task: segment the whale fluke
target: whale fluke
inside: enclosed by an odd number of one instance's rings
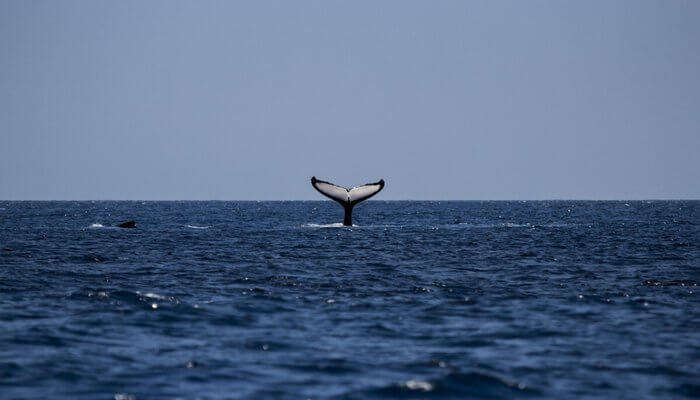
[[[132,220],[128,220],[130,221],[126,221],[117,225],[117,227],[124,228],[135,228],[136,226],[136,222]]]
[[[370,198],[378,193],[384,188],[385,184],[383,179],[377,182],[357,186],[350,189],[336,185],[332,183],[316,179],[315,176],[311,178],[311,183],[314,188],[323,195],[337,202],[343,207],[345,212],[343,225],[348,226],[352,226],[352,210],[355,205]]]

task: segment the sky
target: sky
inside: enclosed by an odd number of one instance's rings
[[[384,178],[388,185],[376,199],[480,200],[485,199],[700,199],[700,1],[519,1],[44,1],[4,0],[0,2],[0,199],[71,200],[100,199],[193,200],[322,200],[309,184],[311,175],[348,187]]]

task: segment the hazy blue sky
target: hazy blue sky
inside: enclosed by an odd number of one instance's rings
[[[307,182],[311,174],[346,186],[386,178],[388,187],[376,199],[399,199],[700,198],[700,1],[322,1],[179,2],[173,1],[1,1],[0,6],[0,199],[323,199]]]

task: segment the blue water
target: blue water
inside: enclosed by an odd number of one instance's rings
[[[700,397],[699,201],[619,202],[555,201],[533,202],[368,202],[355,209],[355,227],[341,227],[342,209],[332,202],[0,202],[0,399],[421,399],[567,399],[666,399]],[[111,227],[129,218],[138,221],[136,230]]]

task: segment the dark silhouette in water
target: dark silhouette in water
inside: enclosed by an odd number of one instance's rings
[[[344,216],[343,225],[348,226],[352,226],[352,210],[355,205],[374,196],[382,190],[385,185],[384,180],[359,186],[350,189],[311,177],[311,182],[312,186],[323,195],[339,203],[344,209]]]
[[[132,220],[128,220],[130,221],[126,221],[117,225],[117,227],[124,228],[135,228],[136,226],[136,222]]]

